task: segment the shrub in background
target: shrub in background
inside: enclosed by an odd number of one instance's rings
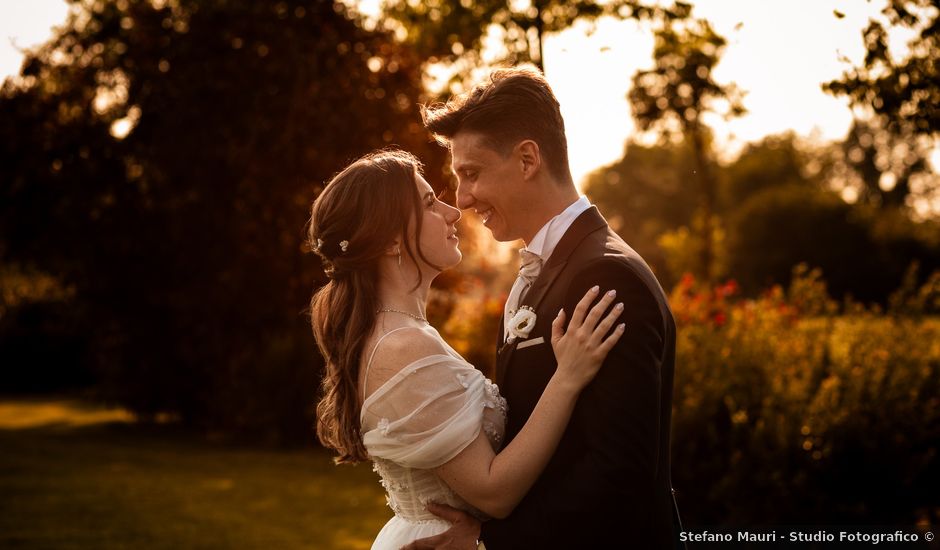
[[[886,313],[850,302],[840,306],[830,299],[819,272],[799,267],[787,291],[778,285],[756,299],[736,299],[737,284],[733,281],[714,288],[702,288],[688,276],[672,291],[671,300],[679,324],[673,431],[673,477],[684,516],[689,525],[795,523],[908,523],[937,519],[936,501],[931,489],[940,483],[937,452],[940,441],[940,318]],[[940,276],[936,275],[917,294],[929,295]]]

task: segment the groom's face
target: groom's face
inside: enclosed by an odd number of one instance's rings
[[[452,167],[458,181],[456,196],[458,209],[473,209],[482,219],[484,224],[498,241],[511,241],[524,237],[519,222],[520,208],[525,201],[522,173],[519,168],[521,162],[513,150],[506,153],[495,150],[491,144],[482,134],[471,132],[458,132],[451,141]]]

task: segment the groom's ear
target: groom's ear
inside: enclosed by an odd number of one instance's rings
[[[539,146],[534,140],[524,140],[517,145],[517,155],[519,159],[521,171],[524,179],[530,179],[538,173],[541,163],[541,158]]]

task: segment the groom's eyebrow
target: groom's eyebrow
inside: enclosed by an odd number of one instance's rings
[[[453,164],[453,171],[458,174],[459,172],[478,168],[477,164],[471,161],[465,161],[458,164]]]

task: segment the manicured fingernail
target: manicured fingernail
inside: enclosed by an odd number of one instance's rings
[[[622,331],[623,330],[625,329],[625,323],[622,323],[618,325],[617,329]]]
[[[595,286],[591,288],[591,292],[594,293],[600,292],[599,291],[599,286],[595,285]]]
[[[620,310],[622,310],[624,306],[624,304],[623,303],[619,303],[615,305],[615,309]]]
[[[607,296],[612,298],[616,296],[616,290],[611,290],[607,292]]]
[[[556,317],[561,316],[564,310],[563,308],[559,310],[556,316]]]

